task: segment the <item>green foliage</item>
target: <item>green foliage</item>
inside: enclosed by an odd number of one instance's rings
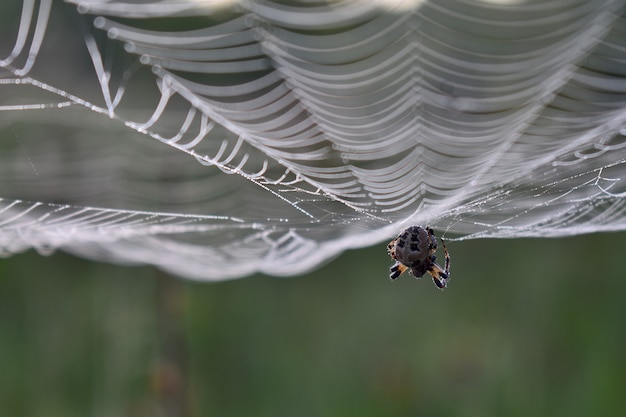
[[[351,252],[309,276],[289,280],[257,276],[241,280],[209,284],[175,280],[149,268],[118,267],[88,262],[58,253],[49,259],[31,253],[0,261],[0,415],[37,417],[110,416],[337,416],[582,416],[619,414],[626,389],[626,326],[626,285],[623,253],[625,234],[604,234],[565,239],[523,240],[481,240],[449,243],[452,259],[452,277],[447,290],[441,292],[428,280],[403,276],[392,284],[386,274],[391,263],[384,246]]]

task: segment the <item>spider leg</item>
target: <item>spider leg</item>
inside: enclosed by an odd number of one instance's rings
[[[395,259],[395,246],[396,238],[389,243],[387,247],[387,251],[388,255]]]
[[[450,258],[448,250],[444,240],[442,238],[441,241],[444,249],[445,259],[445,267],[443,268],[435,262],[434,263],[435,258],[433,255],[432,260],[433,262],[430,270],[428,271],[431,275],[436,286],[441,289],[445,288],[447,284],[447,281],[450,275]]]
[[[431,269],[428,271],[432,277],[433,281],[438,288],[442,289],[446,287],[449,274],[440,267],[437,263],[433,263]]]
[[[396,263],[391,267],[390,268],[390,274],[389,276],[391,280],[395,280],[396,279],[403,273],[408,269],[408,267],[401,263],[396,261]]]
[[[444,273],[445,271],[446,277],[444,278],[448,278],[450,274],[450,258],[448,250],[444,240],[440,239],[444,248],[445,262]]]
[[[435,278],[433,275],[433,281],[436,286],[441,289],[447,288],[446,287],[447,284],[446,279]]]

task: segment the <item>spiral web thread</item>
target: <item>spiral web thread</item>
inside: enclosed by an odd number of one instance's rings
[[[393,2],[350,1],[294,3],[205,1],[150,2],[25,0],[22,4],[3,4],[0,49],[0,254],[7,256],[33,247],[45,254],[60,248],[90,258],[120,263],[148,263],[188,278],[212,280],[240,277],[259,271],[276,275],[293,275],[310,270],[345,250],[385,241],[409,224],[428,224],[449,238],[560,236],[626,228],[626,23],[622,2],[565,0],[529,2],[433,1]]]

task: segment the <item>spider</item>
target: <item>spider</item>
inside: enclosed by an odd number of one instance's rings
[[[436,286],[441,289],[445,288],[448,279],[450,275],[450,257],[445,242],[441,239],[443,245],[445,256],[445,269],[436,263],[436,258],[435,253],[438,247],[436,237],[433,230],[429,227],[411,226],[405,230],[393,240],[389,244],[387,249],[390,256],[396,261],[390,269],[390,279],[394,280],[407,270],[417,278],[421,277],[427,272],[431,275]]]

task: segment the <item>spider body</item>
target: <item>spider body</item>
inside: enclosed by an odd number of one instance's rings
[[[388,248],[388,252],[392,259],[396,261],[390,269],[390,279],[394,280],[407,270],[417,278],[421,277],[427,272],[431,275],[436,286],[442,289],[446,287],[447,281],[450,275],[450,257],[445,242],[441,239],[445,255],[445,269],[436,263],[436,251],[438,247],[437,240],[433,230],[429,227],[411,226],[405,230],[389,243]]]

